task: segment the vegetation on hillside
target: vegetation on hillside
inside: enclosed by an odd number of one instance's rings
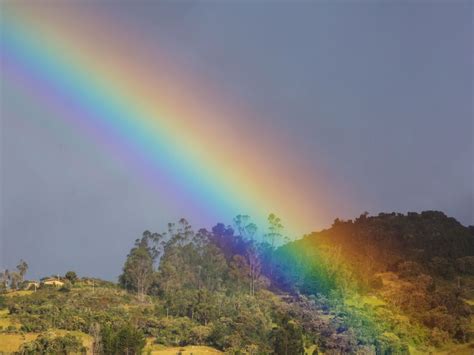
[[[209,231],[204,229],[196,231],[183,219],[176,224],[169,224],[165,233],[144,232],[135,242],[126,259],[118,284],[78,276],[72,270],[62,277],[45,278],[39,285],[23,280],[29,266],[24,262],[19,263],[17,270],[0,273],[0,337],[22,339],[15,350],[20,354],[57,353],[134,354],[188,346],[208,346],[228,353],[241,354],[294,354],[315,353],[402,354],[417,351],[426,352],[450,348],[469,351],[474,332],[471,314],[474,301],[474,232],[439,212],[428,211],[420,214],[382,214],[372,217],[365,214],[353,221],[336,220],[330,229],[290,242],[285,238],[282,220],[270,214],[266,231],[261,234],[248,216],[236,216],[233,227],[218,224]]]

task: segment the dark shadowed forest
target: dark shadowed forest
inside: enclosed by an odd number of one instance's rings
[[[79,277],[73,270],[62,276],[47,277],[38,282],[26,279],[28,264],[22,260],[15,271],[6,270],[1,274],[0,319],[0,350],[22,354],[51,353],[133,354],[141,353],[160,354],[212,354],[222,352],[234,354],[368,354],[474,353],[474,325],[471,315],[474,304],[474,228],[464,226],[440,212],[428,211],[420,213],[382,213],[376,216],[362,215],[354,220],[335,220],[331,228],[290,241],[285,237],[284,224],[276,215],[270,215],[262,233],[249,216],[237,216],[232,226],[217,224],[210,230],[194,230],[185,219],[169,224],[165,232],[146,231],[134,243],[126,259],[117,284],[87,277]]]

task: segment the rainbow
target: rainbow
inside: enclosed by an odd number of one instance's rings
[[[316,228],[326,216],[324,203],[330,199],[324,193],[322,181],[300,172],[305,168],[292,164],[292,150],[273,142],[274,131],[262,133],[257,127],[242,127],[237,124],[242,115],[259,116],[243,107],[237,112],[218,105],[223,97],[214,95],[218,88],[196,76],[182,63],[177,63],[166,51],[148,55],[147,42],[142,39],[144,33],[125,31],[113,23],[113,18],[94,13],[73,3],[63,4],[54,7],[11,4],[3,5],[0,57],[2,82],[21,91],[25,98],[40,104],[54,115],[60,116],[81,134],[85,133],[110,150],[115,158],[125,161],[140,172],[166,203],[166,209],[173,203],[177,218],[194,214],[209,222],[228,221],[237,214],[248,214],[261,226],[265,224],[267,215],[272,212],[283,218],[287,234],[293,239]],[[279,259],[314,274],[324,262],[323,257],[312,253],[312,248],[305,249],[294,248],[286,255],[280,255]],[[318,280],[321,285],[331,289],[336,279],[323,274]],[[278,271],[281,277],[291,278],[292,269]],[[364,319],[374,329],[376,320]],[[36,117],[42,122],[48,117]]]
[[[278,147],[253,127],[239,127],[228,122],[239,122],[240,115],[256,115],[243,109],[237,113],[218,106],[219,99],[210,95],[212,85],[190,79],[192,75],[186,67],[177,65],[164,53],[151,57],[136,55],[146,51],[146,43],[140,43],[140,33],[135,34],[118,29],[111,20],[73,6],[41,7],[4,4],[1,53],[2,67],[2,80],[9,85],[17,87],[49,110],[62,117],[80,132],[86,132],[111,150],[116,158],[125,160],[144,174],[163,200],[175,202],[175,210],[185,215],[191,211],[209,221],[226,220],[238,214],[249,214],[259,225],[263,225],[270,211],[283,217],[288,235],[295,237],[316,227],[320,215],[324,215],[323,193],[319,191],[318,208],[313,201],[319,182],[300,173],[302,167],[292,166],[292,153],[284,147]],[[146,68],[157,67],[152,76]],[[232,119],[219,120],[223,115]]]

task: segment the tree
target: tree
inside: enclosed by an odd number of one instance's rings
[[[116,348],[118,353],[127,354],[140,354],[145,345],[145,339],[144,334],[140,331],[129,325],[128,325],[119,329],[117,333],[116,340]]]
[[[259,255],[256,247],[252,241],[247,249],[247,257],[249,268],[249,275],[250,279],[249,292],[252,297],[255,294],[256,286],[261,274],[261,263]]]
[[[267,240],[267,244],[269,244],[269,249],[270,254],[269,267],[270,276],[273,276],[273,262],[275,249],[277,244],[283,241],[283,235],[282,233],[284,228],[280,218],[275,215],[276,214],[271,213],[268,217],[268,232],[265,236]]]
[[[65,278],[71,282],[73,285],[77,280],[78,278],[76,273],[73,271],[69,271],[65,274]]]
[[[127,324],[119,328],[115,329],[110,326],[104,326],[101,332],[103,354],[122,354],[129,355],[140,354],[145,345],[145,338],[143,333],[129,324]]]
[[[23,343],[20,348],[19,354],[25,355],[44,354],[60,354],[81,353],[85,353],[85,349],[82,343],[81,339],[71,334],[67,334],[63,336],[56,336],[52,333],[45,333],[39,335],[36,339],[30,342]]]
[[[95,322],[93,323],[92,323],[89,329],[89,335],[93,337],[92,352],[94,354],[99,354],[103,353],[102,339],[101,334],[101,328],[99,323]]]
[[[13,273],[10,273],[10,287],[15,290],[18,289],[23,278],[20,273],[15,272],[11,272]]]
[[[237,215],[234,219],[234,223],[238,232],[242,238],[245,242],[245,252],[244,254],[247,260],[248,267],[249,287],[249,294],[253,296],[255,293],[257,281],[260,276],[261,272],[261,262],[259,252],[255,238],[258,229],[256,224],[251,222],[251,218],[247,215]]]
[[[275,339],[275,343],[274,348],[275,354],[282,355],[301,355],[305,353],[302,331],[300,326],[293,320],[285,320],[282,326],[276,330]]]
[[[137,240],[134,247],[130,252],[123,268],[123,273],[120,277],[119,280],[122,286],[130,290],[136,291],[140,300],[143,301],[152,283],[154,275],[154,270],[153,266],[154,260],[152,256],[152,250],[148,243],[148,239],[145,235],[141,240]]]
[[[29,266],[28,265],[22,258],[17,266],[17,268],[19,275],[19,279],[20,283],[22,282],[27,271]]]
[[[0,281],[2,284],[2,289],[7,289],[10,281],[10,273],[8,269],[5,269],[5,271],[0,273]]]
[[[256,224],[251,222],[251,220],[250,216],[246,215],[237,215],[233,220],[236,228],[241,237],[247,240],[254,241],[254,238],[257,231],[257,227]]]
[[[275,249],[277,243],[279,243],[283,241],[283,234],[282,234],[284,227],[282,223],[280,218],[275,215],[276,214],[271,213],[268,217],[268,232],[266,235],[266,237],[272,249]]]

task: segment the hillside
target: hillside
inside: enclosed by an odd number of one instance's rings
[[[471,314],[474,305],[473,238],[472,230],[439,212],[424,212],[420,214],[382,214],[372,217],[365,214],[353,221],[336,221],[331,228],[283,245],[283,227],[280,219],[271,214],[267,233],[257,240],[256,228],[247,216],[235,217],[235,229],[218,223],[211,231],[195,230],[183,219],[163,233],[144,232],[142,237],[137,239],[126,260],[118,284],[89,278],[80,278],[72,271],[61,277],[45,278],[37,286],[23,280],[29,266],[23,261],[18,264],[18,272],[9,271],[1,274],[3,293],[0,297],[0,352],[28,354],[43,353],[89,353],[216,354],[222,352],[236,354],[343,354],[473,353],[474,325]]]
[[[353,254],[357,259],[368,258],[374,259],[378,264],[379,271],[384,271],[395,268],[398,263],[409,260],[419,262],[427,266],[432,263],[434,258],[442,258],[448,261],[455,269],[456,259],[474,255],[474,230],[463,226],[453,218],[449,218],[441,212],[435,211],[426,211],[421,213],[410,213],[406,215],[394,213],[382,213],[377,216],[362,215],[353,221],[344,221],[336,220],[331,228],[318,233],[314,233],[297,242],[300,243],[328,243],[342,248],[348,258]]]
[[[275,264],[275,284],[282,289],[305,294],[322,294],[331,299],[337,298],[355,312],[352,324],[357,327],[360,337],[366,337],[376,325],[356,326],[363,316],[357,313],[362,309],[364,314],[384,332],[389,332],[409,345],[421,347],[431,345],[437,347],[449,344],[472,342],[474,329],[471,316],[474,297],[474,235],[472,227],[464,227],[454,219],[436,211],[428,211],[420,213],[396,214],[381,213],[377,216],[362,215],[353,221],[336,220],[331,228],[312,234],[278,249]]]
[[[154,308],[160,303],[150,297],[146,303],[138,302],[135,297],[117,286],[107,282],[96,280],[94,286],[86,279],[77,281],[72,288],[68,290],[57,288],[42,288],[36,291],[14,291],[7,293],[3,299],[3,308],[0,312],[0,353],[13,353],[21,349],[20,353],[27,354],[35,354],[44,352],[57,353],[108,353],[110,351],[98,350],[96,325],[101,324],[125,329],[130,321],[141,326],[141,330],[147,330],[146,322],[152,322],[156,326],[160,326],[160,320],[153,316]],[[156,338],[146,331],[146,344],[144,348],[144,352],[158,355],[175,354],[180,351],[184,354],[220,354],[218,350],[202,346],[183,346],[179,347],[159,345],[155,343]],[[175,333],[176,338],[169,343],[180,343],[179,334]],[[129,333],[127,341],[132,342],[134,335]],[[44,345],[43,351],[39,349],[36,345]],[[142,333],[137,338],[145,340]],[[171,328],[171,323],[167,322],[166,326]],[[129,349],[132,354],[134,349]],[[64,336],[70,336],[69,340]]]

